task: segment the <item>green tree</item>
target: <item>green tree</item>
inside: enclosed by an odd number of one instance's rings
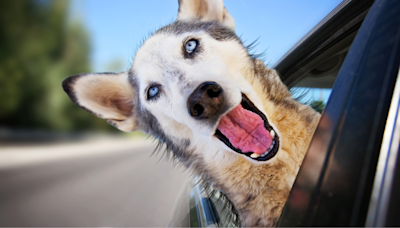
[[[68,22],[68,1],[19,0],[17,1],[0,1],[0,126],[12,128],[38,128],[52,130],[113,129],[104,122],[81,110],[71,102],[61,88],[61,82],[66,76],[84,72],[90,72],[90,64],[89,57],[90,51],[89,36],[85,29],[79,21]]]
[[[313,109],[320,113],[322,113],[322,112],[324,109],[326,105],[323,101],[313,101],[310,105]]]

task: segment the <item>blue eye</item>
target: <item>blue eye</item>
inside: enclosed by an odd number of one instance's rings
[[[187,42],[186,45],[186,51],[187,53],[191,53],[196,49],[197,45],[197,41],[195,40],[191,40]]]
[[[158,86],[153,86],[149,88],[148,91],[148,97],[149,99],[152,98],[158,94],[159,90]]]

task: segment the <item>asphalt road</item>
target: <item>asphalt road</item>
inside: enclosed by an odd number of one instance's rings
[[[0,226],[48,226],[59,227],[82,226],[167,226],[171,218],[175,202],[182,187],[186,186],[190,176],[184,169],[162,159],[160,154],[151,156],[155,145],[148,140],[144,142],[102,141],[72,145],[53,145],[45,147],[0,148]]]

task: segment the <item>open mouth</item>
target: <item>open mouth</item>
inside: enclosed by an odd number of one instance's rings
[[[255,107],[253,103],[242,93],[242,101],[238,106],[222,117],[214,135],[227,145],[231,149],[254,160],[261,161],[266,161],[275,156],[279,148],[279,137],[274,129],[269,123],[265,115]]]

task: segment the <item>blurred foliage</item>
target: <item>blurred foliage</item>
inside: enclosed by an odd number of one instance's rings
[[[326,105],[323,101],[315,101],[311,102],[310,106],[315,110],[320,113],[322,113],[322,112],[324,109]]]
[[[0,127],[27,129],[38,129],[72,131],[77,130],[109,130],[114,129],[103,121],[80,109],[70,101],[61,86],[62,80],[67,76],[84,72],[91,72],[89,59],[90,51],[89,37],[87,32],[79,21],[69,22],[68,17],[69,1],[17,0],[15,1],[0,1]]]
[[[124,67],[124,61],[119,58],[116,58],[112,60],[106,65],[106,68],[105,66],[106,71],[111,72],[119,72],[123,71]]]

